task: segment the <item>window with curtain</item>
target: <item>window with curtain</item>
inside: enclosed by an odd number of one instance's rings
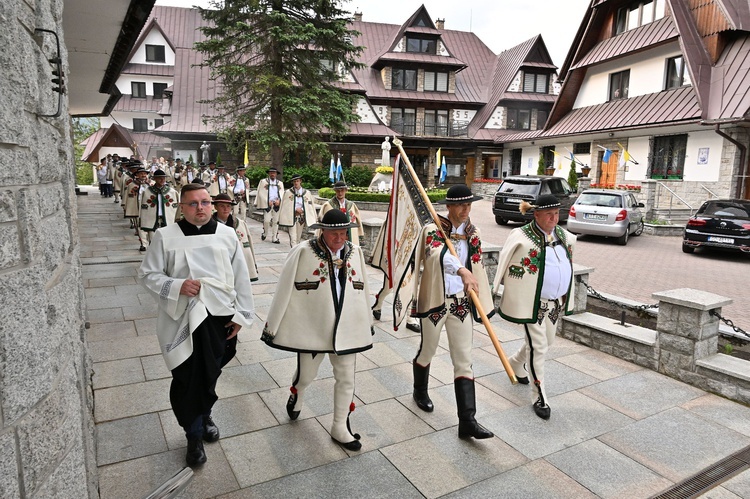
[[[651,178],[677,178],[681,179],[683,175],[687,141],[687,134],[679,134],[681,135],[660,136],[654,137],[652,142],[651,161]]]

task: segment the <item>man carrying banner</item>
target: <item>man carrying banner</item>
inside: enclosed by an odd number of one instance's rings
[[[493,433],[486,429],[476,421],[475,385],[471,357],[473,334],[473,320],[480,322],[476,309],[469,297],[470,290],[478,293],[483,310],[493,310],[493,305],[488,279],[482,263],[481,239],[478,228],[472,224],[469,218],[472,203],[483,198],[473,195],[468,185],[453,185],[448,191],[445,200],[448,210],[448,217],[438,217],[442,230],[451,240],[459,257],[450,254],[441,233],[433,222],[422,229],[420,242],[415,255],[415,268],[424,267],[417,289],[416,316],[421,319],[422,341],[413,363],[414,383],[414,399],[420,409],[430,412],[435,408],[428,394],[430,364],[438,346],[441,331],[445,325],[454,372],[454,384],[459,420],[458,433],[460,438],[484,439],[494,437]]]

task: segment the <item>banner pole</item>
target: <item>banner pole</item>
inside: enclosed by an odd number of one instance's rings
[[[397,146],[401,155],[402,160],[407,167],[410,175],[414,180],[416,185],[425,204],[429,211],[432,218],[443,238],[448,249],[453,256],[458,257],[456,251],[449,237],[442,231],[442,227],[437,214],[427,194],[424,190],[412,166],[408,157],[403,148],[402,141],[394,137],[393,144]],[[482,322],[485,327],[503,366],[512,384],[517,384],[518,382],[514,372],[496,335],[476,293],[470,289],[469,295]]]

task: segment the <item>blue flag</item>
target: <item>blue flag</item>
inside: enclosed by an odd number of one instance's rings
[[[440,170],[439,183],[443,184],[447,177],[447,169],[445,157],[443,155]]]
[[[331,162],[329,172],[329,179],[331,183],[335,183],[335,177],[336,169],[333,156],[331,156]]]
[[[612,151],[606,148],[602,158],[602,162],[604,163],[608,163],[612,153]]]
[[[338,157],[336,171],[336,180],[338,181],[342,179],[343,175],[343,171],[340,158],[340,154]]]

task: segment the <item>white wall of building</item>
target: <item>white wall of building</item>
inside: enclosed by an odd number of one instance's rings
[[[163,117],[155,113],[148,113],[116,112],[108,116],[100,118],[100,128],[109,128],[115,123],[116,123],[128,129],[133,129],[133,118],[143,118],[148,119],[148,126],[149,130],[155,129],[155,119],[163,119],[165,124],[170,121],[169,117]]]
[[[685,162],[683,173],[683,180],[688,181],[693,181],[714,182],[719,180],[722,151],[724,143],[724,139],[712,130],[708,130],[688,133],[688,137]]]
[[[131,82],[146,82],[146,94],[152,96],[154,95],[153,86],[154,83],[163,83],[169,86],[173,84],[173,78],[167,77],[150,76],[142,75],[131,75],[127,74],[125,75],[121,75],[116,84],[119,91],[125,95],[132,95],[132,89]]]
[[[649,136],[645,137],[634,137],[627,140],[627,142],[620,142],[627,150],[631,156],[639,164],[635,164],[629,160],[626,165],[627,170],[624,174],[625,181],[640,181],[646,179],[648,166],[649,148]]]
[[[152,28],[145,39],[129,62],[143,64],[154,64],[175,65],[175,55],[171,48],[162,34],[158,29]],[[165,48],[165,62],[163,63],[146,62],[146,44],[151,45],[163,45]]]
[[[589,68],[573,107],[578,108],[604,103],[608,101],[609,79],[610,74],[630,69],[628,98],[662,91],[664,87],[666,68],[666,59],[682,54],[676,41],[647,51],[611,61]]]
[[[356,107],[356,112],[360,119],[360,123],[377,124],[379,123],[374,111],[368,102],[365,98],[359,98]]]

